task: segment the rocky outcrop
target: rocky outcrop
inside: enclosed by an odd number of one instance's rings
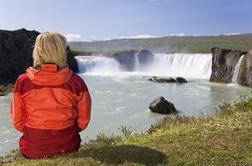
[[[176,79],[175,79],[171,77],[160,77],[154,76],[149,79],[148,80],[153,82],[162,83],[175,83],[173,82],[182,83],[187,83],[187,80],[185,78],[181,77],[176,77]]]
[[[75,56],[77,56],[77,53],[73,51],[70,50],[69,46],[67,46],[67,61],[69,68],[71,68],[72,71],[76,73],[80,71],[79,70],[77,59],[76,61]]]
[[[25,29],[19,29],[21,30],[11,31],[7,31],[1,30],[0,33],[0,84],[13,83],[14,83],[17,78],[20,74],[25,72],[25,69],[33,64],[32,53],[35,40],[39,32],[35,31],[29,31]],[[73,71],[77,72],[78,70],[78,66],[77,62],[74,57],[74,55],[68,48],[68,62],[70,67]]]
[[[0,84],[7,83],[14,83],[16,79],[21,73],[25,72],[25,69],[32,64],[33,61],[32,56],[33,45],[37,35],[39,34],[39,32],[33,31],[28,31],[24,29],[19,29],[21,30],[11,31],[0,31]]]
[[[154,76],[149,79],[147,80],[154,82],[163,83],[167,83],[176,82],[176,80],[170,77],[162,78]]]
[[[246,53],[244,58],[240,65],[239,78],[239,84],[246,86],[252,87],[252,49],[247,53]]]
[[[135,69],[136,63],[135,59],[135,55],[137,51],[133,50],[129,50],[131,51],[124,51],[116,53],[110,56],[119,62],[123,70],[129,71],[133,71]]]
[[[236,64],[237,64],[239,60],[242,55],[246,54],[246,52],[242,51],[233,50],[227,49],[223,49],[215,47],[211,49],[212,53],[212,72],[211,74],[210,81],[215,82],[231,83],[232,81],[233,76]]]
[[[176,82],[179,83],[187,83],[187,80],[185,78],[181,77],[176,77]]]
[[[152,112],[156,113],[165,114],[177,113],[177,111],[173,103],[172,103],[168,101],[163,97],[159,97],[157,98],[152,102],[150,103],[149,108]]]
[[[154,56],[151,51],[147,50],[143,50],[139,51],[135,50],[131,50],[129,51],[123,51],[115,53],[109,56],[113,58],[119,62],[122,68],[122,70],[129,71],[133,71],[139,68],[146,66],[147,64],[152,62],[154,58]]]
[[[153,62],[154,58],[154,56],[152,52],[148,50],[141,50],[137,55],[140,66],[141,67],[143,67]]]

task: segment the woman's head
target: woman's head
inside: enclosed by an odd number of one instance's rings
[[[66,47],[66,38],[58,33],[52,32],[44,32],[37,36],[33,52],[34,66],[35,66],[48,63],[54,63],[61,69],[67,66]]]

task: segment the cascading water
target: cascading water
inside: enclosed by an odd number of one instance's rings
[[[77,59],[76,57],[78,64],[80,73],[89,73],[101,75],[102,74],[111,74],[115,73],[120,72],[120,64],[115,59],[106,57],[98,56],[77,56]]]
[[[238,78],[240,70],[241,63],[244,57],[244,55],[242,55],[239,59],[235,67],[232,79],[232,83],[237,84],[238,84],[239,79]]]
[[[211,70],[212,58],[211,54],[155,54],[153,63],[149,66],[147,70],[155,75],[170,76],[180,76],[188,78],[198,78],[207,79],[209,78],[211,74]]]
[[[139,59],[137,54],[134,55],[135,63],[135,69],[136,71],[140,69],[140,64]]]
[[[135,69],[131,74],[143,75],[156,76],[179,76],[187,78],[192,78],[209,79],[211,72],[212,57],[211,54],[154,54],[153,60],[147,64],[143,65],[136,54],[134,57],[135,66],[134,69]],[[91,57],[78,56],[77,58],[80,70],[80,72],[85,73],[98,74],[105,75],[122,74],[123,70],[121,70],[120,63],[116,60],[112,58],[101,56],[89,56]]]

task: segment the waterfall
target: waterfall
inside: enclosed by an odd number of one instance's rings
[[[242,55],[239,59],[235,67],[232,79],[232,83],[237,84],[238,84],[239,78],[238,80],[240,69],[241,63],[244,57],[244,55]]]
[[[139,70],[140,68],[140,64],[139,59],[137,54],[134,55],[135,65],[135,70]]]
[[[101,75],[109,75],[118,72],[120,72],[120,64],[115,59],[101,56],[78,56],[76,57],[78,64],[80,73],[89,73]]]
[[[155,74],[155,75],[170,76],[180,76],[188,78],[196,78],[209,79],[211,74],[212,57],[211,54],[155,54],[154,62],[149,66],[147,70]]]
[[[148,64],[141,62],[139,58],[137,53],[133,58],[134,65],[135,63],[134,71],[128,72],[127,73],[139,75],[158,76],[172,76],[174,77],[179,76],[187,78],[209,79],[211,72],[212,58],[211,54],[154,54],[152,61],[148,62]],[[120,64],[117,60],[109,57],[101,56],[92,56],[88,57],[82,56],[78,56],[77,59],[80,68],[80,72],[85,73],[98,74],[105,75],[122,74],[123,70],[121,70],[124,64]]]

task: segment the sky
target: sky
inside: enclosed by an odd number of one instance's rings
[[[41,32],[48,31],[55,31],[63,34],[67,37],[68,41],[82,41],[107,40],[117,38],[138,37],[142,37],[146,38],[150,37],[174,35],[212,35],[238,33],[252,33],[252,0],[0,0],[0,29],[9,30],[13,30],[23,28],[30,30],[36,30]]]

